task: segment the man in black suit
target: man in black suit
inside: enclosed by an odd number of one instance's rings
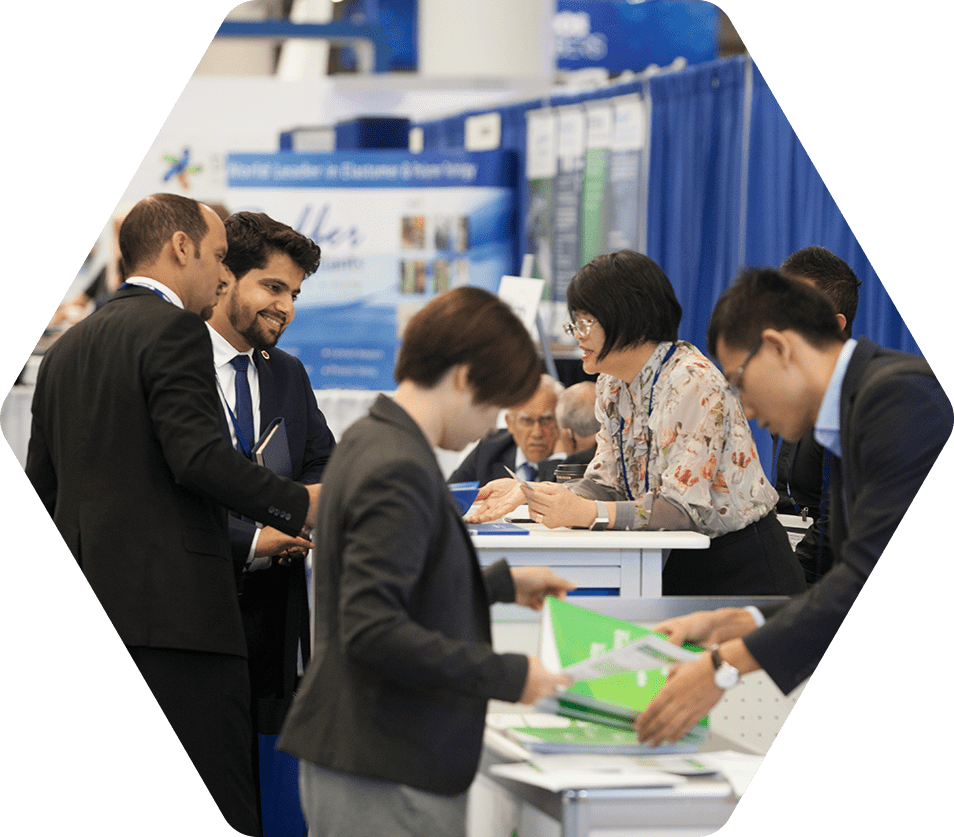
[[[274,346],[292,320],[303,280],[318,268],[321,248],[306,236],[262,213],[238,212],[224,220],[229,250],[224,263],[234,276],[208,321],[220,398],[223,435],[234,445],[243,450],[246,435],[255,440],[278,416],[283,419],[295,482],[318,484],[335,444],[302,362]],[[234,560],[245,568],[240,579],[240,602],[248,650],[252,694],[253,762],[260,769],[260,801],[265,833],[294,832],[294,821],[300,823],[296,833],[304,833],[305,825],[298,804],[297,761],[273,748],[298,681],[299,665],[307,664],[310,654],[310,632],[304,556],[309,541],[291,537],[270,526],[259,528],[234,513],[228,520]],[[245,359],[250,431],[243,434],[233,361],[238,357]]]
[[[482,485],[499,478],[509,478],[507,467],[527,481],[544,481],[553,479],[556,466],[562,461],[562,456],[553,457],[559,436],[555,410],[562,385],[548,375],[543,375],[539,387],[531,400],[505,412],[506,429],[493,431],[479,441],[449,478],[450,483],[477,481]]]
[[[800,439],[813,428],[815,437],[833,456],[831,488],[831,543],[836,562],[830,571],[806,592],[769,611],[732,608],[699,612],[658,625],[677,644],[687,639],[711,646],[694,661],[672,668],[667,683],[636,723],[636,731],[650,745],[680,739],[744,673],[763,669],[786,695],[812,674],[951,433],[954,419],[950,402],[923,359],[879,347],[869,341],[846,339],[829,298],[810,284],[784,277],[774,270],[746,271],[716,304],[708,331],[708,345],[741,397],[747,416],[788,440]]]
[[[237,571],[229,547],[226,507],[294,536],[313,524],[319,489],[294,484],[247,460],[222,438],[207,319],[231,276],[222,264],[228,249],[224,226],[211,208],[181,196],[159,194],[140,201],[125,218],[118,236],[127,282],[104,306],[61,336],[45,355],[37,379],[26,473],[227,821],[244,834],[258,833],[250,748],[251,727],[246,647],[236,588]]]

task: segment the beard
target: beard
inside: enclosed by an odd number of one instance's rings
[[[242,322],[248,318],[248,323],[240,328],[236,326],[236,330],[248,343],[253,349],[264,350],[273,348],[276,344],[284,329],[275,334],[265,325],[257,312],[252,313],[247,309],[242,308],[234,297],[229,302],[229,318],[233,324]]]

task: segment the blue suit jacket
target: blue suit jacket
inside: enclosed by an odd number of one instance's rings
[[[304,663],[311,653],[305,568],[301,560],[287,566],[273,563],[269,568],[243,573],[239,579],[240,603],[248,648],[252,693],[256,700],[253,709],[258,733],[277,734],[297,682],[299,642]],[[294,481],[305,484],[319,483],[336,441],[319,409],[307,373],[299,360],[278,349],[271,349],[266,356],[256,350],[252,356],[258,372],[260,403],[260,427],[262,431],[278,416],[284,418]],[[255,525],[233,514],[229,521],[233,558],[239,567],[245,565],[255,530]],[[223,433],[230,439],[230,429],[223,410],[221,417]]]

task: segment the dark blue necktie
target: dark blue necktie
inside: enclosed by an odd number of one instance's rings
[[[526,481],[536,481],[538,476],[539,470],[535,465],[529,462],[525,462],[520,466],[524,474]]]
[[[236,404],[234,416],[239,446],[245,454],[249,456],[254,438],[254,425],[251,394],[247,373],[250,360],[246,354],[239,354],[232,359],[231,363],[235,370],[235,382]]]

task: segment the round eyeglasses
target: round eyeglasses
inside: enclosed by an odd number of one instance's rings
[[[596,321],[592,319],[577,319],[576,321],[566,323],[562,326],[564,331],[568,336],[580,339],[585,338],[590,332]]]

